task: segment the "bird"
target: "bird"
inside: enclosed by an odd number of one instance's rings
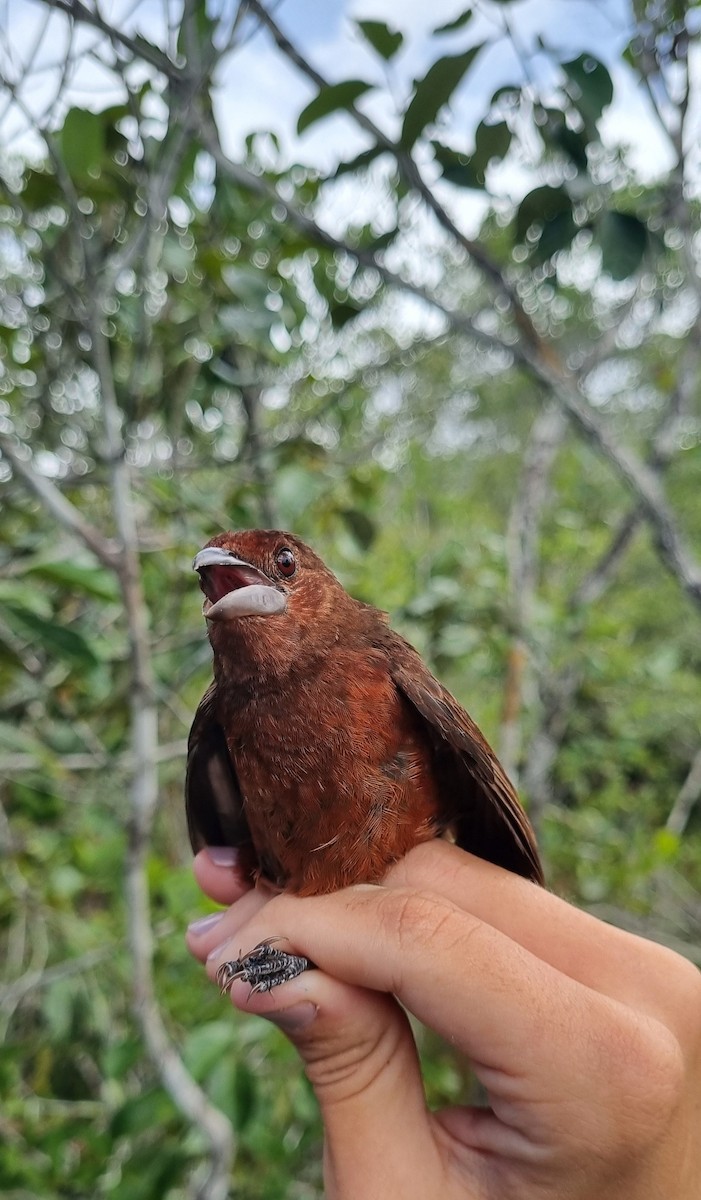
[[[197,709],[189,736],[185,790],[188,831],[194,852],[208,845],[236,846],[241,868],[250,878],[302,896],[328,893],[357,883],[380,883],[390,866],[418,843],[445,836],[467,851],[542,885],[545,880],[534,834],[514,788],[477,724],[428,668],[415,648],[389,625],[387,613],[352,597],[319,556],[294,534],[279,530],[243,530],[218,533],[194,557],[213,656],[213,678]],[[242,977],[256,990],[267,990],[313,964],[272,945],[272,940],[219,969],[222,991]]]

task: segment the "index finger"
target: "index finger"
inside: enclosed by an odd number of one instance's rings
[[[688,988],[698,997],[701,977],[697,969],[670,949],[600,921],[539,886],[472,855],[445,841],[435,840],[418,846],[392,868],[384,881],[386,887],[429,889],[494,927],[569,978],[669,1024],[669,990]]]
[[[639,1083],[640,1063],[671,1053],[672,1039],[663,1028],[564,975],[496,929],[432,892],[361,885],[334,894],[300,899],[286,894],[274,898],[236,933],[236,939],[207,965],[213,978],[220,963],[238,953],[238,945],[249,946],[272,937],[285,938],[295,952],[308,956],[325,974],[357,986],[395,994],[408,1009],[468,1057],[489,1092],[498,1125],[526,1121],[534,1138],[548,1137],[557,1124],[562,1106],[573,1106],[596,1125],[598,1115],[624,1108]],[[250,996],[249,1011],[258,1009],[259,996]],[[595,1145],[600,1131],[589,1131]],[[313,972],[307,987],[313,988]]]

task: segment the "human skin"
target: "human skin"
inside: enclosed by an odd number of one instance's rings
[[[204,893],[228,907],[219,917],[193,923],[187,943],[214,981],[219,965],[267,938],[280,937],[280,946],[306,956],[319,966],[268,992],[254,995],[240,980],[229,989],[235,1007],[274,1019],[298,1048],[319,1103],[325,1131],[324,1172],[328,1200],[544,1200],[696,1200],[701,1196],[701,974],[686,960],[663,947],[600,922],[539,887],[442,841],[419,846],[391,869],[382,885],[359,885],[328,895],[303,898],[251,888],[231,864],[230,850],[202,850],[195,860],[195,875]],[[402,1005],[469,1059],[489,1098],[487,1107],[427,1110],[413,1035]]]

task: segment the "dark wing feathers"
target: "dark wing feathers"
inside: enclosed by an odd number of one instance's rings
[[[414,648],[399,635],[388,629],[382,633],[381,644],[388,655],[391,675],[397,687],[424,719],[436,753],[436,768],[439,787],[448,807],[454,800],[455,806],[450,822],[455,831],[457,843],[468,851],[542,884],[543,874],[533,831],[512,785],[475,722],[453,697],[431,674]]]
[[[454,830],[457,843],[467,851],[542,884],[543,874],[533,832],[513,787],[476,724],[445,688],[433,677],[414,648],[392,629],[375,624],[372,641],[386,654],[394,684],[424,720],[434,748],[437,782],[446,806],[446,825]],[[200,703],[189,735],[186,783],[186,811],[191,844],[195,852],[206,845],[228,845],[247,850],[250,865],[256,862],[236,774],[216,711],[216,688],[213,682]]]
[[[239,786],[223,732],[216,715],[216,685],[212,683],[198,707],[189,736],[185,792],[188,830],[192,847],[195,852],[207,845],[244,847],[250,845],[251,839],[244,813]]]

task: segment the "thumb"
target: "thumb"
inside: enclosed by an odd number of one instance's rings
[[[248,986],[239,981],[231,987],[231,1000],[240,1009],[267,1017],[283,1030],[299,1051],[319,1103],[325,1131],[324,1157],[326,1194],[329,1200],[384,1200],[389,1195],[401,1195],[404,1200],[425,1200],[426,1191],[420,1182],[437,1169],[439,1157],[426,1107],[416,1046],[406,1014],[392,996],[342,983],[318,970],[310,970],[268,993],[251,995]]]

